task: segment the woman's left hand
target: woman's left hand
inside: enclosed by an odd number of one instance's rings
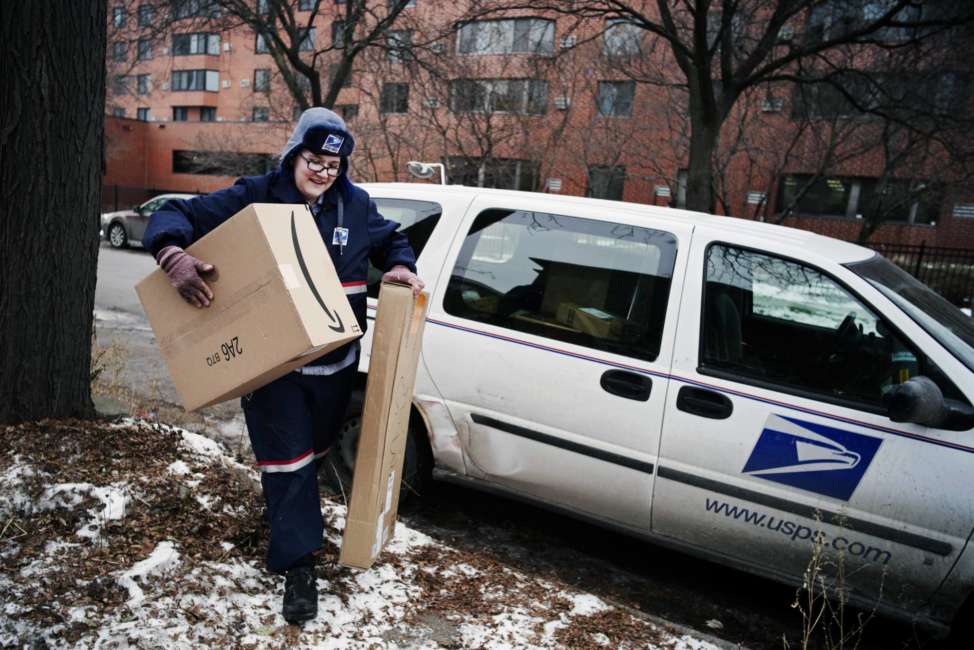
[[[425,286],[425,284],[418,276],[403,265],[396,265],[382,276],[382,281],[391,281],[410,285],[414,298],[419,296],[420,293]]]

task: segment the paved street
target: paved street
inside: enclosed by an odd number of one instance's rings
[[[98,278],[96,288],[96,309],[118,311],[145,319],[144,314],[134,288],[134,283],[147,275],[157,267],[150,254],[140,248],[114,249],[103,242],[99,253],[98,266]]]
[[[402,517],[412,527],[459,548],[488,547],[522,571],[554,576],[614,603],[758,649],[781,649],[783,634],[795,648],[802,618],[793,607],[795,589],[565,518],[534,507],[441,483],[431,493],[405,507]],[[96,330],[100,347],[115,343],[123,352],[118,378],[144,406],[146,414],[219,439],[246,460],[251,456],[236,401],[206,409],[201,415],[183,413],[134,290],[134,284],[156,267],[152,258],[140,249],[118,251],[101,244],[96,295]],[[860,649],[934,649],[929,641],[917,639],[909,626],[876,618],[868,624]]]
[[[156,265],[151,255],[139,248],[116,250],[103,241],[99,253],[95,306],[95,327],[98,347],[111,349],[105,373],[108,377],[102,382],[117,385],[126,393],[123,402],[135,403],[133,409],[137,415],[149,415],[217,437],[231,449],[250,453],[239,407],[235,401],[204,409],[198,414],[186,414],[180,405],[180,401],[166,369],[134,288],[135,284],[155,269]]]

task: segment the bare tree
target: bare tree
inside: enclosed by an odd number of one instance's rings
[[[672,71],[665,77],[640,77],[640,67],[629,70],[633,77],[646,84],[678,84],[686,89],[690,131],[688,159],[687,207],[712,212],[715,206],[713,160],[721,129],[747,89],[779,81],[806,81],[795,76],[800,63],[825,56],[840,47],[853,50],[862,58],[878,50],[907,48],[974,19],[974,7],[969,3],[917,3],[910,0],[884,0],[867,4],[852,0],[684,0],[665,1],[595,0],[476,0],[482,18],[508,14],[512,10],[542,11],[600,21],[623,21],[645,31],[648,36],[666,45],[659,52],[664,64],[656,68]],[[896,38],[888,38],[891,29],[897,32]]]
[[[255,47],[273,59],[276,79],[283,86],[293,106],[301,110],[314,106],[333,107],[342,88],[346,86],[356,59],[367,49],[393,50],[402,46],[392,36],[404,18],[403,12],[410,0],[349,0],[340,4],[325,0],[168,0],[152,5],[152,18],[147,21],[137,18],[149,5],[142,0],[117,0],[112,9],[123,12],[126,20],[109,22],[113,51],[108,60],[113,83],[111,91],[118,94],[132,93],[125,83],[126,76],[139,57],[132,52],[145,44],[165,42],[178,33],[248,29],[255,34]],[[330,27],[330,34],[319,34],[322,26]]]
[[[10,72],[0,80],[0,202],[0,250],[3,261],[0,290],[0,422],[7,423],[47,417],[84,417],[93,415],[90,387],[92,321],[98,244],[101,157],[104,123],[106,9],[103,0],[78,0],[70,3],[0,2],[0,50]]]

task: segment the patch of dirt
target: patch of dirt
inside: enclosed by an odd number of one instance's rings
[[[124,519],[103,521],[99,534],[87,539],[76,534],[103,504],[89,495],[77,503],[41,510],[26,505],[5,512],[0,547],[3,571],[22,607],[19,615],[41,627],[59,624],[68,626],[62,636],[71,642],[89,627],[70,620],[68,610],[89,605],[102,612],[120,607],[129,594],[113,579],[102,576],[106,567],[128,568],[146,557],[161,541],[177,539],[184,561],[199,562],[234,559],[259,563],[265,551],[266,535],[262,500],[245,479],[216,464],[200,477],[198,490],[210,499],[205,517],[193,491],[181,484],[167,469],[174,461],[192,461],[193,452],[180,444],[180,436],[170,426],[141,424],[124,426],[98,421],[48,420],[0,428],[0,474],[19,458],[28,458],[36,473],[20,476],[28,504],[37,503],[51,484],[123,485],[129,494]],[[62,546],[65,557],[58,572],[32,574],[30,566],[48,556],[52,544]],[[234,545],[227,551],[224,542]]]

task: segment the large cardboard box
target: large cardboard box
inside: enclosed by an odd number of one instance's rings
[[[380,290],[362,420],[349,505],[339,560],[344,565],[362,568],[370,567],[394,532],[409,419],[426,313],[426,293],[414,299],[408,286],[383,282]]]
[[[582,307],[574,303],[567,302],[559,305],[556,314],[556,320],[578,331],[603,339],[619,339],[623,331],[624,321],[619,317],[594,307]]]
[[[217,271],[204,278],[215,295],[209,307],[200,309],[189,304],[175,291],[162,271],[158,269],[135,286],[184,407],[190,411],[245,394],[362,335],[315,222],[306,206],[297,204],[252,204],[186,249],[190,254],[215,266]]]

